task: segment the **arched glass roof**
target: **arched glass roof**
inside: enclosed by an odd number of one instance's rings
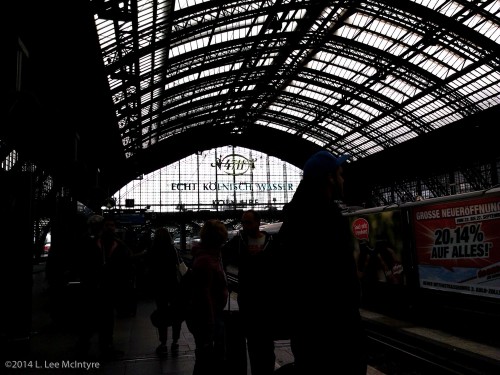
[[[339,154],[350,153],[355,160],[378,152],[449,124],[500,103],[499,1],[436,0],[400,1],[254,1],[146,0],[116,1],[94,0],[96,26],[125,156],[130,158],[163,141],[190,129],[213,128],[214,132],[241,134],[263,127],[274,128],[319,145]]]

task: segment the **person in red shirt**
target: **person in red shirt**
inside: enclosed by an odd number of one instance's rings
[[[226,276],[222,266],[221,257],[221,247],[226,242],[228,234],[225,225],[219,220],[212,219],[205,222],[200,232],[200,245],[193,248],[192,276],[193,280],[192,291],[193,307],[188,326],[195,339],[195,362],[193,375],[209,375],[221,373],[223,368],[224,360],[224,327],[223,312],[228,300],[228,290]]]

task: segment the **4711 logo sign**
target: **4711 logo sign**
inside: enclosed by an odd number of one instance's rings
[[[217,158],[215,163],[212,163],[211,166],[217,168],[227,174],[236,176],[238,175],[242,175],[255,168],[255,163],[257,159],[251,159],[239,154],[229,154],[228,156],[222,157]]]

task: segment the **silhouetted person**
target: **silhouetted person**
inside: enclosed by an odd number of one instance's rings
[[[175,310],[175,303],[178,297],[179,289],[179,282],[177,276],[177,251],[174,246],[170,233],[166,228],[158,228],[155,232],[155,234],[151,248],[147,254],[147,261],[151,279],[151,286],[159,318],[159,326],[157,327],[160,344],[157,348],[156,351],[159,356],[164,356],[168,354],[167,340],[170,322],[172,327],[172,340],[171,349],[173,354],[177,354],[182,322]]]
[[[242,229],[230,240],[225,245],[222,252],[224,266],[232,265],[238,268],[238,291],[237,298],[242,327],[246,340],[252,375],[265,375],[274,373],[275,361],[274,342],[270,317],[271,300],[270,275],[271,270],[269,258],[272,236],[268,233],[259,229],[261,222],[260,214],[254,210],[246,210],[241,217]],[[246,374],[246,352],[241,359],[244,365],[244,374]]]
[[[294,365],[296,374],[319,374],[331,372],[331,368],[340,368],[343,374],[366,374],[367,362],[365,347],[365,338],[359,310],[360,302],[360,287],[354,258],[350,243],[350,230],[348,220],[342,214],[338,203],[343,197],[343,163],[347,157],[343,156],[338,158],[326,151],[320,151],[312,156],[305,164],[303,171],[303,177],[291,202],[286,206],[284,219],[279,235],[283,248],[283,261],[279,272],[285,279],[282,284],[283,292],[288,297],[286,314],[290,315],[290,333],[291,347],[295,360]]]
[[[83,293],[82,302],[87,314],[83,315],[80,338],[78,344],[78,348],[81,355],[85,355],[90,347],[90,340],[95,330],[99,332],[99,347],[101,359],[110,359],[124,354],[114,349],[113,342],[114,324],[117,305],[127,287],[127,283],[131,276],[132,268],[129,248],[115,236],[116,225],[112,218],[105,218],[95,215],[89,218],[89,235],[83,239],[80,251],[79,274]]]
[[[193,248],[193,261],[192,265],[193,277],[193,313],[189,327],[194,337],[196,346],[195,353],[195,363],[193,375],[210,375],[219,374],[223,371],[224,349],[224,334],[223,311],[228,299],[228,292],[227,283],[221,260],[221,247],[227,239],[227,230],[224,224],[218,220],[206,220],[200,232],[200,245]]]

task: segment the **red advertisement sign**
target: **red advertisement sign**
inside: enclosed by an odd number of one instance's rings
[[[493,196],[453,201],[419,206],[412,209],[414,234],[420,281],[422,287],[500,298],[500,196]]]
[[[399,211],[393,210],[368,213],[355,213],[350,216],[353,239],[353,250],[358,272],[358,276],[363,284],[371,285],[377,282],[404,285],[406,276],[403,267],[403,248],[401,224],[401,216]]]

